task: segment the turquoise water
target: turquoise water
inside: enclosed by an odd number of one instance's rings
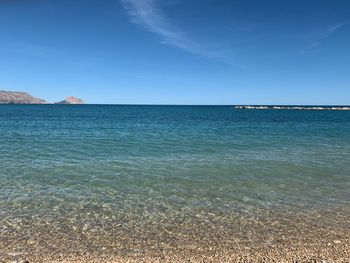
[[[228,222],[231,217],[259,218],[263,220],[273,213],[302,213],[306,211],[331,212],[350,205],[350,111],[236,110],[229,106],[120,106],[84,105],[80,106],[58,105],[0,105],[0,216],[2,224],[1,233],[8,238],[24,238],[31,231],[47,225],[57,227],[59,233],[71,229],[110,231],[115,224],[133,224],[135,230],[138,225],[158,228],[161,222],[209,222],[216,226]]]

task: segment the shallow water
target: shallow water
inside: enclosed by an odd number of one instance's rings
[[[44,242],[51,237],[42,233],[50,227],[52,236],[64,238],[75,237],[75,246],[79,246],[78,236],[84,235],[90,245],[97,245],[89,250],[98,250],[102,235],[109,245],[115,242],[115,236],[122,237],[124,241],[143,242],[144,238],[173,243],[170,228],[180,231],[185,244],[191,243],[190,231],[196,237],[207,235],[211,241],[236,233],[238,238],[245,236],[250,231],[264,230],[263,236],[276,234],[279,224],[281,229],[290,223],[305,229],[322,229],[340,233],[349,227],[350,181],[350,111],[236,110],[229,106],[120,106],[84,105],[80,106],[58,105],[0,105],[0,222],[1,242],[10,247],[32,239],[36,242]],[[274,223],[265,228],[261,225]]]

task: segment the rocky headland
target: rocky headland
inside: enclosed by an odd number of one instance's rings
[[[33,96],[25,92],[9,91],[1,91],[0,89],[0,104],[52,104],[42,99]],[[65,100],[55,103],[54,104],[84,104],[84,101],[80,99],[76,98],[72,96],[69,96],[65,98]]]
[[[47,104],[47,102],[45,100],[37,98],[25,92],[4,91],[0,91],[0,104]]]

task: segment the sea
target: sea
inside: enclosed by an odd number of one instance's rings
[[[151,251],[186,251],[214,245],[213,251],[221,244],[227,248],[242,245],[246,250],[258,245],[271,246],[279,242],[302,242],[319,247],[347,243],[350,223],[350,111],[310,110],[254,110],[236,109],[232,106],[169,106],[123,105],[0,105],[0,248],[0,259],[22,254],[114,253],[120,255],[143,255]]]

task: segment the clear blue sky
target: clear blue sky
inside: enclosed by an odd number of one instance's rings
[[[90,103],[183,104],[350,104],[350,0],[265,0],[102,0],[0,0],[0,90],[22,90],[50,101],[58,101],[69,94],[81,97]]]

